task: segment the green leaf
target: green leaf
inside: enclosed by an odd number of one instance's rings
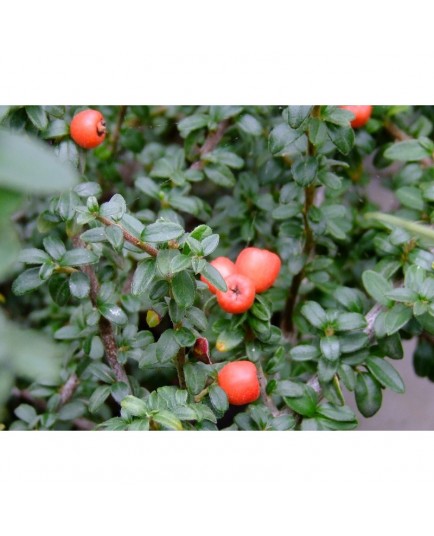
[[[116,194],[107,202],[102,204],[99,210],[100,215],[106,217],[110,217],[116,221],[120,220],[124,215],[126,211],[126,202],[124,198],[120,194]]]
[[[160,410],[152,415],[152,420],[161,426],[163,430],[179,431],[184,429],[183,428],[181,421],[172,413],[166,410]]]
[[[349,154],[354,144],[355,139],[354,130],[350,127],[343,127],[332,124],[328,124],[328,134],[332,142],[341,153],[345,155]]]
[[[285,397],[284,399],[286,404],[294,411],[299,414],[308,417],[312,417],[316,412],[318,402],[318,398],[316,393],[310,386],[306,385],[304,387],[304,392],[303,396],[294,398]]]
[[[15,410],[14,412],[17,417],[28,424],[30,424],[34,422],[37,418],[37,414],[35,410],[32,405],[26,404],[20,404]]]
[[[148,413],[146,402],[132,395],[129,395],[122,400],[121,405],[122,409],[128,413],[128,415],[136,417],[146,417]]]
[[[324,120],[329,123],[332,123],[339,126],[346,127],[350,127],[350,121],[354,118],[354,114],[348,110],[342,108],[338,106],[325,106],[322,110],[321,115]]]
[[[200,272],[206,279],[208,281],[217,289],[225,292],[227,291],[227,287],[226,283],[224,279],[221,275],[219,271],[207,262],[201,270]]]
[[[56,236],[49,236],[43,239],[43,243],[45,249],[48,253],[54,260],[59,261],[63,256],[66,253],[66,249],[62,241]]]
[[[151,258],[147,258],[138,263],[135,271],[133,277],[131,288],[131,293],[136,296],[144,293],[152,282],[156,271],[156,264],[155,259]]]
[[[408,161],[418,161],[430,157],[430,152],[420,144],[418,140],[406,140],[404,141],[396,142],[388,148],[386,150],[384,153],[384,157],[391,160],[395,160],[407,162]]]
[[[111,392],[111,385],[102,385],[97,388],[90,397],[88,407],[90,413],[94,413],[98,410],[108,397]]]
[[[171,240],[175,240],[184,234],[184,230],[182,226],[174,222],[166,220],[160,220],[155,223],[148,225],[144,230],[141,235],[141,239],[146,242],[165,242]]]
[[[307,361],[317,359],[321,353],[317,347],[310,345],[304,344],[295,347],[290,350],[289,354],[292,360],[297,361]]]
[[[135,182],[135,186],[141,191],[147,195],[155,199],[158,199],[160,190],[158,186],[155,181],[148,177],[139,177]]]
[[[122,248],[124,242],[124,238],[122,230],[118,226],[112,225],[105,228],[105,233],[107,238],[109,242],[116,251],[120,251]]]
[[[318,377],[320,381],[324,384],[331,381],[337,372],[339,365],[338,359],[333,361],[325,358],[326,357],[321,357],[318,363]]]
[[[403,288],[396,288],[387,293],[386,296],[392,300],[397,302],[408,303],[413,303],[417,301],[418,297],[417,293],[410,289],[402,287]]]
[[[389,310],[385,312],[384,321],[385,330],[387,335],[391,335],[395,333],[405,326],[412,316],[412,309],[402,304],[397,303]]]
[[[390,336],[384,337],[378,340],[378,343],[381,354],[382,355],[389,357],[392,359],[401,359],[404,357],[404,353],[400,335],[396,333]]]
[[[158,361],[164,363],[168,362],[175,357],[180,347],[176,337],[176,332],[172,329],[168,329],[162,333],[157,343],[156,350],[156,354]]]
[[[244,164],[244,160],[236,154],[225,149],[218,148],[206,154],[201,158],[206,161],[217,164],[222,164],[235,169],[241,169]]]
[[[358,313],[341,313],[338,317],[335,323],[336,329],[339,331],[351,331],[361,329],[363,329],[368,325],[364,316]]]
[[[96,263],[99,260],[96,254],[86,249],[79,248],[67,251],[62,257],[58,263],[62,266],[78,266]]]
[[[181,348],[182,347],[190,347],[194,345],[196,340],[196,335],[190,330],[184,327],[181,327],[175,331],[175,336],[177,341]]]
[[[58,120],[51,121],[47,129],[43,134],[43,139],[55,139],[62,138],[68,136],[69,132],[69,127],[65,120],[56,119]]]
[[[48,125],[48,120],[46,112],[42,106],[26,106],[26,113],[30,120],[37,129],[42,131],[46,129]]]
[[[317,118],[311,117],[309,120],[309,125],[308,129],[309,141],[314,145],[318,147],[324,144],[328,139],[328,133],[327,128],[324,122]]]
[[[28,248],[30,249],[25,249],[21,251],[18,257],[18,261],[28,264],[42,264],[50,260],[50,258],[45,251],[39,249],[33,248]]]
[[[323,185],[333,190],[340,190],[342,186],[342,179],[334,173],[326,171],[319,174],[318,178]]]
[[[296,106],[288,106],[287,111],[287,115],[288,123],[291,128],[295,129],[299,128],[304,121],[308,118],[313,107],[313,106],[300,105]]]
[[[58,413],[58,418],[63,421],[70,421],[77,418],[81,417],[84,413],[86,408],[82,401],[77,400],[68,403],[61,407]]]
[[[245,339],[245,332],[241,329],[228,329],[222,331],[218,336],[216,343],[216,349],[220,352],[227,352],[235,348],[242,343]]]
[[[238,119],[237,124],[240,129],[247,134],[254,136],[260,136],[262,132],[262,126],[258,120],[253,116],[249,114],[244,114]]]
[[[338,369],[338,374],[340,379],[349,391],[354,391],[356,383],[356,375],[352,367],[346,364],[341,364]]]
[[[178,128],[182,137],[185,138],[193,131],[207,126],[209,120],[209,116],[205,114],[196,114],[183,118],[178,124]]]
[[[296,427],[296,422],[293,416],[291,415],[280,415],[280,416],[273,418],[271,422],[272,430],[277,431],[282,431],[291,430]]]
[[[266,303],[259,301],[260,298],[257,296],[255,301],[253,305],[250,310],[250,313],[260,320],[266,321],[270,321],[271,319],[272,313],[269,307]]]
[[[349,406],[335,406],[331,404],[326,402],[318,406],[317,410],[317,414],[321,415],[329,419],[334,420],[340,422],[347,422],[356,421],[356,416]]]
[[[414,187],[406,186],[398,189],[395,193],[402,205],[406,207],[414,209],[420,211],[424,210],[425,204],[423,199],[421,189]]]
[[[128,318],[124,311],[118,306],[114,304],[103,303],[99,305],[98,309],[101,314],[108,320],[113,323],[117,325],[124,325],[128,322]]]
[[[183,271],[187,269],[191,266],[192,262],[192,258],[189,256],[182,254],[175,256],[171,259],[169,273],[174,274],[178,272]]]
[[[14,294],[18,296],[23,295],[34,290],[44,284],[44,280],[41,279],[39,275],[39,268],[32,268],[25,271],[18,276],[14,281],[12,285],[12,290]]]
[[[58,275],[54,274],[50,279],[48,285],[49,291],[52,298],[55,303],[61,307],[65,306],[68,302],[70,298],[70,293],[69,282],[68,278],[62,275]]]
[[[208,326],[208,321],[206,316],[204,312],[200,309],[195,307],[191,307],[186,313],[187,317],[192,323],[196,328],[202,331],[206,330]]]
[[[58,340],[72,340],[76,339],[81,336],[80,335],[81,331],[79,327],[75,325],[67,325],[57,330],[54,334],[54,338]]]
[[[366,290],[371,297],[377,302],[387,307],[391,306],[391,300],[387,296],[388,292],[392,291],[393,286],[386,278],[379,273],[372,270],[366,270],[362,275],[363,284]]]
[[[216,184],[224,188],[230,188],[234,186],[236,181],[234,176],[232,172],[229,167],[223,164],[209,164],[204,167],[204,172],[208,179],[209,179]]]
[[[324,310],[318,303],[312,301],[308,301],[301,307],[301,312],[310,323],[316,328],[320,329],[326,324],[327,320],[327,316]]]
[[[339,339],[334,336],[329,337],[322,337],[320,340],[320,346],[322,354],[327,360],[331,361],[335,361],[339,359],[341,353]]]
[[[293,164],[291,170],[295,181],[301,186],[305,187],[312,183],[315,179],[317,174],[318,168],[318,162],[315,157],[309,156],[311,157],[307,157],[299,159]]]
[[[362,372],[357,375],[355,394],[356,403],[359,410],[362,415],[367,418],[373,416],[380,409],[382,402],[382,393],[380,385],[370,374]]]
[[[229,402],[226,393],[217,385],[212,385],[209,391],[209,395],[211,403],[216,410],[222,413],[224,413],[228,410],[229,406]]]
[[[118,381],[111,385],[111,393],[116,402],[120,404],[123,399],[129,394],[129,389],[128,385],[124,382]]]
[[[210,107],[209,111],[211,119],[215,122],[219,122],[229,118],[237,115],[241,112],[243,108],[242,106],[226,105],[215,105]]]
[[[394,367],[382,358],[370,356],[366,362],[368,368],[371,373],[384,387],[388,387],[393,391],[399,393],[405,393],[405,388],[404,383],[401,377]]]
[[[88,276],[82,272],[75,272],[70,275],[69,281],[69,288],[72,295],[77,298],[82,299],[89,295],[90,287],[90,282]]]
[[[0,130],[0,183],[10,188],[28,193],[43,194],[51,194],[57,191],[65,190],[74,186],[78,180],[77,171],[69,164],[60,162],[51,149],[45,144],[36,139],[7,131]]]
[[[219,235],[215,234],[212,234],[202,240],[203,255],[206,256],[210,255],[217,247],[219,243]]]
[[[187,387],[189,391],[194,395],[197,395],[205,386],[207,378],[207,372],[203,367],[198,364],[187,363],[184,367],[184,371]]]
[[[102,359],[104,355],[105,351],[101,338],[96,335],[91,338],[89,352],[89,356],[93,359]]]
[[[173,278],[171,283],[172,287],[173,296],[178,305],[184,308],[192,307],[195,299],[195,293],[196,289],[195,280],[192,275],[192,274],[186,271],[184,271],[176,274]]]
[[[269,149],[271,153],[275,156],[279,156],[284,154],[288,151],[288,147],[294,143],[302,134],[302,132],[295,130],[291,128],[286,124],[281,124],[272,129],[269,138]]]
[[[293,381],[287,380],[276,381],[276,386],[273,392],[275,394],[283,397],[296,398],[304,396],[304,388],[302,384]]]

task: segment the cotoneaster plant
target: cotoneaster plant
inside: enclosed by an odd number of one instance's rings
[[[434,331],[434,289],[431,215],[434,211],[432,129],[434,114],[432,107],[375,106],[365,126],[351,127],[355,114],[339,106],[99,106],[90,123],[91,141],[75,139],[75,118],[83,117],[75,107],[15,106],[0,110],[0,179],[9,221],[1,240],[14,238],[22,251],[4,276],[0,296],[7,314],[0,326],[3,350],[0,354],[0,422],[8,429],[69,430],[354,430],[360,417],[370,418],[380,410],[385,388],[403,394],[405,386],[393,362],[404,357],[402,339],[415,339],[414,361],[416,373],[433,379],[434,361],[430,346]],[[379,172],[388,178],[384,183],[396,211],[385,215],[372,189]],[[230,390],[222,372],[243,366],[251,372],[245,388],[240,379]],[[11,197],[9,188],[22,182],[24,190],[44,186],[32,199]],[[36,333],[51,341],[49,361],[40,358],[47,353]],[[48,176],[54,189],[62,177],[62,192],[48,189]],[[95,150],[79,151],[79,142]],[[31,172],[20,164],[32,160]],[[23,357],[24,348],[32,348],[31,354]]]

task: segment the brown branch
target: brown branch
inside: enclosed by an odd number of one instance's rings
[[[279,410],[275,404],[270,396],[266,392],[267,381],[261,364],[258,364],[257,368],[257,372],[260,385],[261,394],[261,398],[264,404],[269,410],[271,414],[275,417],[279,415],[284,413],[288,413],[288,410],[283,411]]]
[[[28,390],[24,389],[21,390],[15,387],[14,387],[11,394],[17,398],[19,398],[33,406],[38,412],[45,412],[47,408],[47,405],[45,400],[33,396]],[[74,372],[59,390],[60,398],[59,404],[57,409],[59,409],[70,400],[79,384],[78,378]],[[71,421],[78,430],[93,430],[96,426],[94,422],[85,418],[76,418]]]
[[[117,358],[117,348],[113,329],[111,323],[101,315],[99,323],[99,327],[107,361],[110,367],[113,371],[117,380],[125,383],[131,391],[131,387],[126,373],[124,368]],[[95,273],[93,269],[90,265],[85,265],[80,268],[88,277],[90,282],[90,293],[89,295],[93,306],[97,308],[97,299],[99,288],[99,284]],[[72,241],[75,247],[83,247],[84,245],[83,241],[77,236],[72,238]]]
[[[156,257],[158,253],[157,249],[142,241],[134,236],[130,233],[123,227],[119,224],[108,218],[104,216],[97,216],[97,219],[105,225],[108,226],[115,226],[121,229],[125,240],[154,257]]]
[[[77,374],[73,373],[61,388],[59,392],[60,398],[60,404],[63,405],[67,403],[71,399],[79,384],[80,383]]]
[[[111,323],[105,318],[101,316],[99,323],[101,337],[105,351],[107,361],[110,367],[113,371],[117,380],[118,381],[123,382],[131,389],[127,375],[123,366],[117,359],[117,348],[113,329]]]
[[[281,327],[284,335],[289,336],[293,330],[293,320],[292,320],[295,307],[298,300],[299,289],[305,276],[305,266],[294,276],[290,288],[283,313]],[[305,237],[305,242],[303,252],[306,258],[305,264],[306,265],[313,254],[315,249],[315,245],[313,233],[308,220],[308,210],[314,205],[315,199],[315,187],[311,185],[305,188],[305,201],[303,211],[303,217]]]
[[[209,134],[199,152],[200,158],[199,160],[193,163],[190,167],[190,169],[195,170],[202,170],[206,163],[200,159],[206,154],[214,150],[222,138],[228,126],[229,122],[226,120],[220,123],[215,131]]]
[[[111,144],[111,152],[113,156],[116,153],[118,141],[119,141],[121,127],[125,117],[127,110],[127,106],[124,105],[120,106],[120,107],[116,125],[114,130],[113,132]]]
[[[176,365],[178,377],[179,385],[181,389],[185,389],[186,387],[186,383],[184,371],[185,359],[185,348],[180,348],[176,357]]]

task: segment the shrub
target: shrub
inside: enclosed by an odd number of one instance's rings
[[[108,127],[104,142],[89,151],[79,147],[70,139],[69,124],[80,108],[56,106],[1,107],[0,109],[1,294],[4,303],[0,321],[0,393],[1,419],[9,429],[194,430],[345,430],[357,427],[357,418],[344,399],[353,395],[361,414],[369,418],[381,408],[383,389],[404,393],[404,383],[391,362],[403,357],[402,339],[418,337],[414,360],[416,373],[434,380],[434,357],[431,344],[434,328],[433,232],[430,227],[434,197],[432,107],[413,106],[375,106],[366,125],[352,129],[353,112],[336,106],[99,106]],[[272,287],[255,295],[253,305],[238,315],[223,310],[205,280],[222,293],[228,286],[211,261],[219,256],[234,260],[248,246],[275,252],[283,263]],[[260,398],[245,406],[230,406],[217,374],[230,361],[254,362],[261,388]],[[372,194],[371,183],[382,183],[397,209],[386,215]]]

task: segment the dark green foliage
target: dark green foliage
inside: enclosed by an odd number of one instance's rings
[[[0,314],[0,421],[9,429],[69,430],[85,427],[107,430],[349,430],[357,427],[357,417],[345,403],[342,386],[348,390],[365,418],[380,410],[383,388],[403,393],[406,387],[390,360],[403,358],[402,337],[419,337],[413,361],[416,373],[434,381],[432,338],[434,334],[434,233],[428,224],[433,223],[434,195],[432,108],[375,106],[374,117],[363,129],[351,129],[352,113],[335,106],[100,106],[109,130],[105,142],[90,152],[80,149],[69,139],[69,124],[77,108],[69,106],[7,106],[0,109],[0,295],[5,312]],[[237,316],[223,311],[200,277],[226,292],[226,281],[209,262],[220,255],[234,259],[248,245],[278,253],[283,265],[274,286],[256,297],[252,308]],[[261,397],[233,414],[226,394],[218,383],[218,373],[224,363],[244,358],[254,362],[261,380]],[[371,175],[365,160],[375,152],[374,165],[386,167],[393,161],[400,162],[398,170],[384,183],[398,209],[385,215],[368,190]],[[406,134],[397,141],[391,136],[390,120]]]

